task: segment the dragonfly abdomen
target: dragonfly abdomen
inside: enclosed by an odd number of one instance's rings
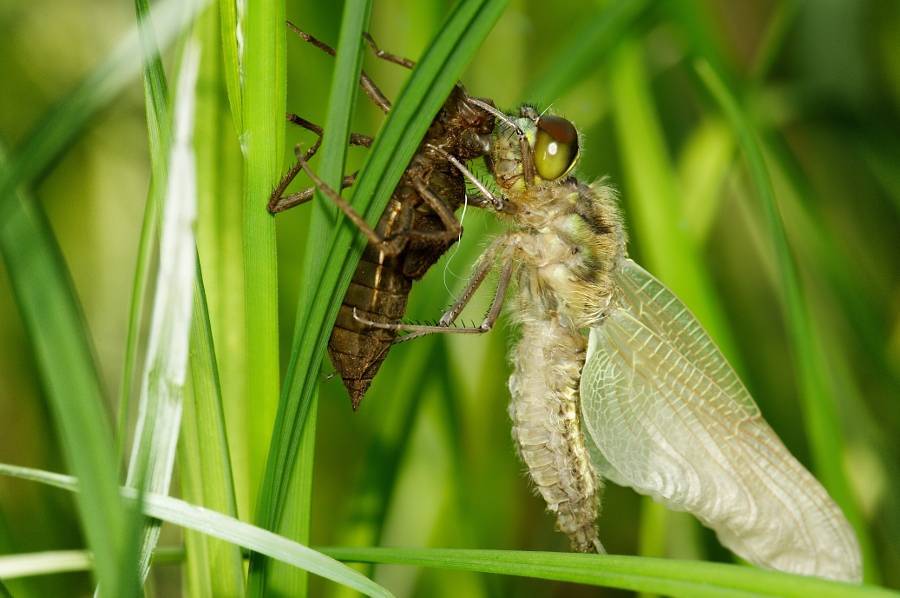
[[[582,552],[603,551],[597,532],[595,521],[598,515],[601,483],[591,464],[580,424],[579,383],[586,352],[586,340],[578,331],[565,327],[555,318],[524,321],[521,338],[512,354],[514,370],[509,382],[511,397],[509,412],[513,422],[513,434],[520,457],[528,468],[530,476],[549,509],[556,514],[559,529],[569,536],[573,549]]]

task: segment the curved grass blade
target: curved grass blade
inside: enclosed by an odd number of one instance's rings
[[[183,396],[187,373],[188,349],[192,316],[196,253],[193,229],[196,213],[196,177],[193,146],[195,91],[200,49],[196,42],[192,41],[185,47],[179,79],[173,127],[173,139],[166,176],[166,196],[161,209],[160,254],[145,368],[142,381],[141,397],[126,484],[166,495],[170,486],[181,423]],[[159,536],[159,524],[150,522],[145,529],[140,554],[141,580],[145,579],[149,569],[150,558]]]
[[[391,593],[379,585],[330,557],[308,547],[231,517],[167,496],[147,493],[143,498],[143,511],[148,516],[239,545],[344,585],[354,588],[369,596],[390,597]],[[77,492],[80,486],[74,477],[36,469],[16,466],[0,463],[0,474],[45,484],[73,492]],[[122,495],[130,501],[137,497],[134,489],[122,488]]]
[[[76,571],[90,570],[94,564],[89,552],[82,550],[66,550],[64,551],[50,551],[34,553],[7,555],[0,556],[0,580]]]
[[[76,294],[59,248],[40,205],[22,194],[14,193],[0,199],[9,208],[0,224],[0,251],[8,272],[12,289],[32,345],[46,395],[67,464],[82,483],[83,491],[77,498],[80,519],[88,544],[97,556],[96,580],[110,588],[120,588],[120,581],[129,576],[121,570],[120,556],[124,553],[126,520],[124,505],[117,494],[117,469],[115,448],[90,339]],[[0,178],[7,180],[24,180],[23,173],[10,173],[0,145]]]
[[[354,206],[371,223],[376,221],[431,121],[464,68],[506,4],[506,0],[464,0],[456,5],[436,38],[414,71],[392,110],[382,131],[376,139],[354,190]],[[364,241],[349,224],[345,224],[318,250],[328,257],[319,270],[306,273],[308,286],[314,293],[299,305],[294,343],[277,416],[258,513],[258,521],[269,530],[277,527],[285,505],[289,473],[293,469],[301,434],[318,381],[318,373],[331,327],[335,319],[340,302],[364,246]]]
[[[831,385],[822,348],[816,342],[817,337],[798,276],[796,263],[790,247],[760,146],[750,122],[733,95],[711,65],[705,61],[697,61],[695,68],[701,80],[731,124],[745,157],[765,214],[769,236],[778,268],[778,294],[785,322],[788,327],[793,356],[799,375],[799,386],[804,412],[804,421],[811,446],[815,468],[829,492],[842,509],[856,532],[864,554],[865,578],[870,579],[877,574],[868,533],[843,469],[843,435],[837,413],[835,392]]]
[[[581,79],[587,73],[596,68],[597,57],[606,55],[623,37],[648,7],[650,3],[646,0],[626,0],[607,3],[581,30],[570,37],[571,42],[560,50],[547,68],[537,77],[524,95],[526,99],[536,102],[540,105],[549,105]]]
[[[198,259],[195,281],[190,346],[190,374],[182,424],[182,439],[179,456],[183,494],[186,500],[232,517],[236,516],[236,501],[233,486],[220,383],[202,276]],[[193,532],[186,532],[187,566],[186,576],[193,588],[205,587],[206,591],[193,593],[199,595],[241,597],[244,593],[243,563],[239,549],[234,545]]]
[[[641,48],[633,40],[623,43],[618,49],[611,68],[611,84],[614,108],[613,113],[627,184],[627,201],[632,210],[635,235],[645,261],[693,310],[733,364],[740,363],[737,350],[713,284],[703,267],[700,251],[681,224],[681,201],[676,174],[668,154],[644,68]]]
[[[0,174],[0,222],[8,220],[8,207],[13,201],[10,196],[19,185],[34,180],[43,174],[72,142],[96,113],[111,102],[140,72],[143,64],[139,28],[135,25],[111,52],[108,59],[84,79],[53,108],[28,136],[17,150],[9,168]],[[158,4],[151,14],[160,47],[165,48],[190,24],[195,14],[209,0],[193,0],[189,2],[167,0]]]
[[[135,0],[135,8],[144,59],[144,82],[145,102],[151,170],[151,179],[139,238],[137,260],[133,281],[123,368],[117,416],[117,439],[121,455],[130,419],[135,365],[137,361],[141,319],[148,280],[148,274],[159,218],[159,208],[166,185],[167,163],[171,145],[171,118],[169,112],[169,101],[168,86],[155,38],[147,0]]]
[[[94,566],[91,552],[84,550],[60,550],[6,555],[0,556],[0,580],[5,580],[78,571],[90,571]],[[178,547],[161,547],[154,553],[153,564],[177,563],[184,560],[184,551]]]
[[[520,551],[444,549],[364,548],[321,548],[322,552],[343,561],[409,565],[451,570],[511,575],[688,597],[753,596],[779,596],[805,598],[810,596],[842,598],[888,596],[900,595],[879,587],[856,585],[729,564],[629,556]]]

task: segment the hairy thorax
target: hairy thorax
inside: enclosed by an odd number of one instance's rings
[[[624,250],[624,237],[611,193],[607,187],[581,185],[573,181],[571,185],[558,185],[550,188],[534,187],[522,193],[514,219],[518,229],[509,235],[518,269],[519,301],[517,312],[527,318],[543,319],[552,313],[563,325],[576,329],[587,327],[598,322],[608,305],[612,290],[611,272]]]

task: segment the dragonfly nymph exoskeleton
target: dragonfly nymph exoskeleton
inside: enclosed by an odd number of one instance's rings
[[[494,116],[483,108],[492,106],[490,101],[471,97],[459,83],[454,88],[433,121],[402,177],[376,226],[372,228],[337,191],[328,188],[306,164],[315,153],[321,139],[322,128],[296,115],[289,113],[288,120],[315,133],[319,139],[307,150],[296,149],[297,162],[284,176],[270,197],[269,212],[276,213],[312,199],[315,187],[286,195],[286,188],[302,169],[366,237],[368,242],[343,301],[329,341],[329,355],[350,395],[353,408],[357,408],[396,338],[394,329],[366,325],[363,320],[386,324],[401,322],[411,288],[462,234],[462,226],[454,213],[466,200],[466,184],[460,169],[453,166],[486,154],[494,126]],[[360,81],[363,91],[386,114],[392,105],[363,70]],[[365,40],[376,56],[407,68],[414,66],[412,61],[380,50],[371,37],[367,34]],[[288,22],[289,27],[303,39],[333,56],[334,49]],[[365,135],[352,134],[350,144],[368,147],[372,140]],[[355,179],[355,173],[344,177],[343,186],[350,187]]]

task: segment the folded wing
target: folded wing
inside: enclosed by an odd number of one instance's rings
[[[581,395],[585,434],[599,472],[613,481],[659,500],[670,508],[690,512],[715,531],[723,544],[752,563],[785,571],[851,581],[861,579],[860,552],[854,533],[837,506],[810,473],[791,455],[765,421],[737,375],[688,309],[662,284],[631,260],[623,260],[616,277],[621,291],[606,320],[591,331],[587,359],[582,375]]]

